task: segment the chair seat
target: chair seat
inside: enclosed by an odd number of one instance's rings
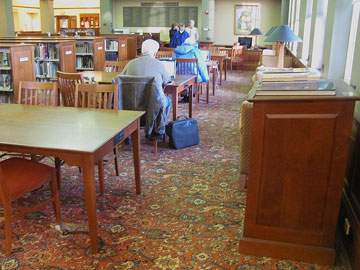
[[[11,158],[5,160],[1,162],[1,167],[5,177],[3,181],[6,181],[9,196],[12,198],[17,198],[22,196],[26,194],[30,191],[40,187],[44,184],[48,182],[51,175],[56,173],[55,168],[49,166],[44,164],[35,162],[30,160],[18,158]]]

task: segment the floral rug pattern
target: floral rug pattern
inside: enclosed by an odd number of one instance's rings
[[[0,234],[0,259],[1,269],[116,269],[120,270],[151,269],[169,270],[178,269],[208,269],[261,270],[265,269],[284,270],[314,270],[351,269],[340,244],[335,267],[329,267],[262,257],[245,256],[238,253],[239,239],[242,231],[245,212],[246,192],[240,192],[238,188],[239,134],[238,128],[241,101],[245,98],[251,84],[252,72],[229,72],[227,80],[216,91],[216,96],[210,96],[210,104],[206,104],[203,94],[201,102],[194,110],[194,117],[198,120],[200,132],[200,145],[180,150],[169,149],[168,143],[159,142],[158,154],[153,155],[152,143],[142,140],[141,150],[142,176],[142,194],[136,197],[131,146],[126,146],[120,153],[120,177],[115,176],[113,167],[108,168],[105,173],[105,195],[97,200],[98,233],[101,243],[100,253],[94,255],[90,252],[84,196],[84,189],[79,169],[65,165],[62,170],[61,209],[63,224],[60,232],[56,227],[52,206],[27,216],[13,225],[13,253],[6,259],[3,248],[4,236],[3,225]],[[29,196],[35,198],[49,196],[49,189],[45,187]],[[180,103],[180,113],[186,113],[188,104]],[[4,219],[1,208],[0,220]]]

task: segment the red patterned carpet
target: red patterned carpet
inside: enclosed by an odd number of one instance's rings
[[[215,97],[211,96],[211,104],[206,105],[203,101],[195,110],[194,117],[199,121],[201,145],[181,150],[171,150],[165,143],[160,142],[158,154],[154,155],[151,143],[142,141],[142,178],[143,194],[136,197],[130,145],[121,153],[120,164],[121,177],[115,177],[113,167],[106,170],[105,189],[105,196],[98,200],[98,210],[99,236],[101,240],[101,252],[95,256],[90,253],[87,220],[83,195],[85,191],[78,168],[64,166],[61,193],[63,232],[56,230],[54,226],[55,218],[50,207],[30,215],[14,224],[14,240],[12,257],[5,258],[2,245],[0,249],[0,256],[1,269],[158,269],[244,269],[309,270],[350,269],[340,243],[338,250],[338,256],[335,268],[261,257],[245,256],[238,254],[238,242],[242,231],[246,198],[246,192],[238,192],[239,137],[238,126],[241,103],[251,83],[251,73],[234,73],[229,74],[228,79],[217,92]],[[46,187],[30,196],[46,196],[50,193]],[[186,104],[180,104],[180,111],[185,112]],[[4,240],[3,226],[0,235],[1,244]]]

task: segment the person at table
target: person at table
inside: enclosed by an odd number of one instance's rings
[[[173,23],[170,30],[169,31],[170,42],[169,44],[171,45],[174,35],[179,28],[178,29],[178,25],[177,23]]]
[[[185,31],[185,24],[181,23],[179,25],[179,30],[175,32],[173,39],[171,43],[171,47],[174,48],[175,48],[182,45],[187,38],[189,38],[189,36],[188,32]]]
[[[197,44],[194,39],[188,38],[187,38],[182,45],[178,47],[174,50],[174,54],[173,58],[194,59],[194,58],[198,59],[198,64],[199,68],[198,75],[198,82],[208,82],[209,80],[209,76],[208,72],[207,65],[205,62],[205,59],[203,59],[201,52],[197,45]],[[183,100],[183,101],[187,102],[189,97],[185,96]],[[196,91],[196,89],[194,89],[194,94]],[[193,68],[196,69],[195,65]]]
[[[138,58],[132,60],[126,65],[121,74],[124,75],[141,76],[145,76],[154,77],[157,87],[163,88],[163,84],[164,85],[171,81],[170,74],[166,71],[165,67],[162,62],[155,58],[156,54],[159,49],[159,43],[152,39],[148,39],[142,43],[142,56]],[[167,96],[164,95],[163,101],[163,105],[166,109],[166,120],[170,111],[171,105],[171,99]]]
[[[199,35],[198,30],[195,26],[195,21],[193,20],[189,20],[188,25],[188,27],[184,30],[189,33],[189,37],[193,39],[197,44],[199,40]]]

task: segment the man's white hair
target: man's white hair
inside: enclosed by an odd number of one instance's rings
[[[155,55],[159,49],[159,43],[156,41],[152,39],[146,39],[142,44],[142,54],[145,55],[155,56]]]
[[[184,43],[193,44],[197,43],[196,42],[194,39],[189,37],[190,38],[185,39]]]

